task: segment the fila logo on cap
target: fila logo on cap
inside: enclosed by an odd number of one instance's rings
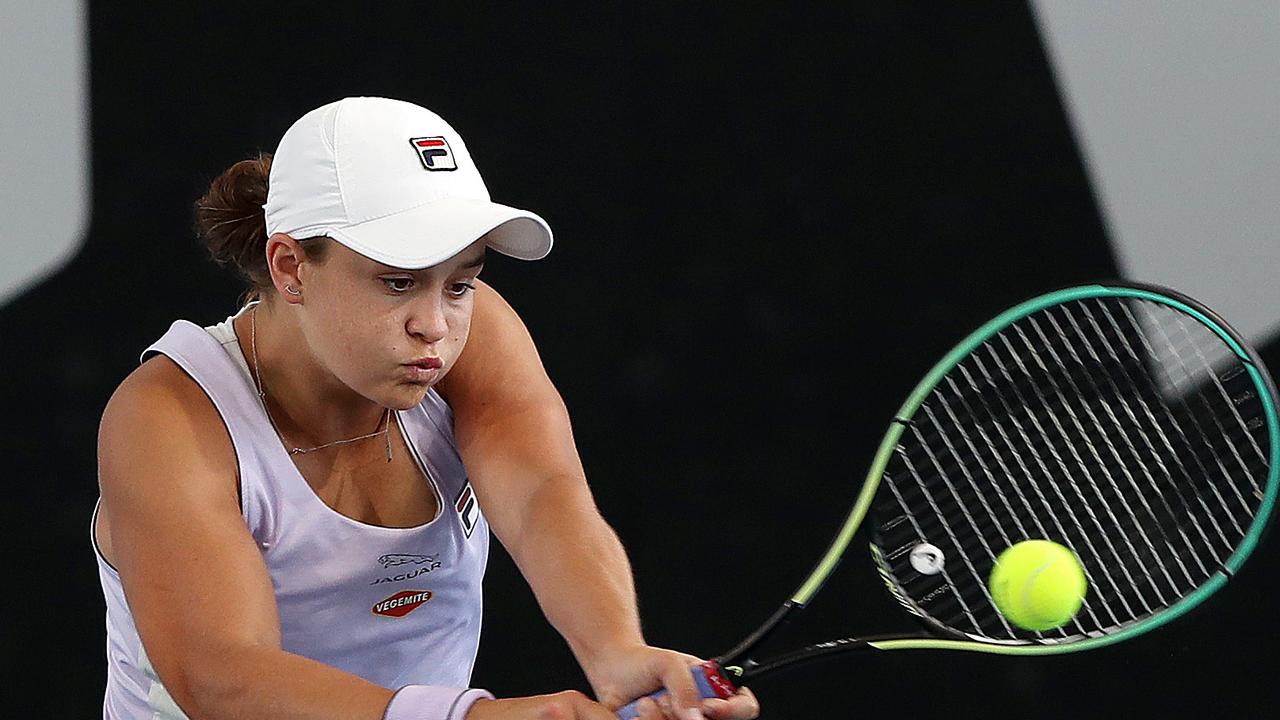
[[[453,155],[444,137],[421,137],[410,139],[410,143],[413,145],[424,168],[429,171],[456,170],[457,166]]]
[[[455,504],[455,508],[459,515],[466,537],[470,537],[478,521],[480,512],[471,484],[468,482],[464,487],[458,499]]]

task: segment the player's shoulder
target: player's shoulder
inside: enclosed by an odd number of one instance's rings
[[[455,410],[477,409],[493,400],[493,392],[502,391],[511,399],[510,391],[517,389],[522,393],[541,387],[547,380],[536,346],[524,322],[511,305],[490,285],[477,281],[475,299],[468,338],[462,352],[449,372],[437,385],[437,390]],[[476,404],[469,402],[467,398],[479,398]]]
[[[509,329],[516,324],[522,326],[522,322],[514,308],[510,304],[499,292],[490,285],[477,278],[475,285],[475,305],[473,313],[473,324],[477,315],[482,321],[489,320],[497,320],[500,325]]]
[[[176,363],[162,354],[155,354],[142,363],[121,382],[108,401],[103,413],[99,431],[99,453],[162,451],[171,454],[198,454],[211,459],[234,462],[234,453],[220,414],[199,384]]]
[[[174,414],[200,416],[204,408],[213,409],[212,403],[196,381],[175,362],[165,355],[157,353],[148,358],[123,379],[108,401],[108,410],[114,406],[161,416]]]

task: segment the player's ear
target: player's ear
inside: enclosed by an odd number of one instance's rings
[[[303,284],[300,271],[303,263],[306,259],[306,251],[298,241],[289,235],[282,233],[277,233],[269,237],[266,247],[267,264],[273,284],[285,301],[292,304],[301,303]]]

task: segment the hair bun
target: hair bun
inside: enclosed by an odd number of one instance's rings
[[[266,235],[264,204],[267,200],[269,176],[272,157],[270,153],[259,153],[256,157],[237,162],[212,181],[208,191],[195,204],[195,229],[214,261],[223,266],[232,265],[255,287],[270,286],[271,280],[265,257]]]

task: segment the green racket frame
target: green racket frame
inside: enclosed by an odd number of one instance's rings
[[[738,685],[769,672],[859,650],[962,650],[1004,655],[1051,655],[1093,649],[1117,643],[1154,630],[1195,608],[1221,587],[1234,575],[1260,542],[1280,489],[1280,422],[1277,418],[1275,385],[1258,357],[1226,322],[1199,303],[1175,291],[1158,286],[1123,282],[1109,282],[1066,288],[1035,297],[1005,311],[975,330],[942,358],[915,387],[896,414],[878,448],[850,514],[818,564],[791,597],[757,629],[730,651],[690,670],[703,697],[728,697]],[[1243,363],[1263,405],[1270,447],[1265,487],[1256,514],[1235,551],[1202,584],[1170,606],[1112,632],[1065,641],[1017,639],[1003,640],[970,638],[933,620],[904,597],[890,578],[876,543],[870,545],[873,558],[891,592],[941,637],[880,636],[860,638],[848,637],[826,641],[758,662],[751,656],[787,621],[810,602],[836,568],[863,523],[905,429],[925,401],[948,373],[981,345],[1013,323],[1036,312],[1068,302],[1093,298],[1133,298],[1163,304],[1194,318],[1218,336]],[[635,718],[639,712],[635,702],[618,710],[619,718]],[[649,697],[660,697],[664,690]]]
[[[923,649],[965,650],[1010,655],[1040,655],[1082,651],[1116,643],[1156,629],[1191,610],[1220,588],[1241,566],[1258,543],[1274,505],[1280,483],[1280,424],[1277,420],[1276,391],[1260,360],[1218,316],[1177,292],[1153,286],[1096,284],[1059,290],[1035,297],[1007,310],[977,329],[950,351],[924,377],[897,412],[889,430],[878,449],[850,515],[820,562],[786,604],[798,609],[807,605],[836,567],[868,512],[885,470],[906,426],[929,394],[950,370],[988,339],[1015,321],[1051,306],[1087,298],[1137,298],[1167,305],[1194,317],[1220,337],[1243,362],[1258,391],[1266,412],[1270,444],[1269,472],[1264,496],[1250,527],[1237,549],[1208,581],[1173,605],[1114,633],[1057,644],[1045,644],[1028,641],[992,642],[939,638],[919,638],[867,639],[864,645],[882,650]]]

